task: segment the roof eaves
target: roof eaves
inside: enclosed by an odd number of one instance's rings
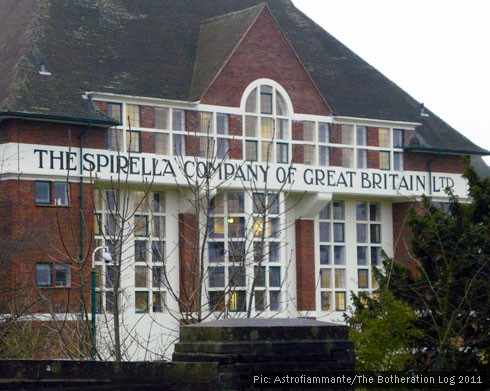
[[[426,147],[416,146],[411,147],[405,147],[403,151],[410,152],[423,152],[443,154],[448,154],[469,155],[486,156],[490,155],[490,151],[481,149],[481,151],[471,150],[463,150],[443,148]]]
[[[78,124],[97,125],[103,127],[109,127],[121,125],[118,121],[93,118],[82,118],[61,116],[41,114],[7,111],[0,111],[0,121],[5,119],[14,118],[26,119],[35,120],[40,120],[52,122],[58,122]]]

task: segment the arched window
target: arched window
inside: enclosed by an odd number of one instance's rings
[[[253,161],[259,161],[273,163],[289,163],[291,154],[290,150],[291,128],[289,117],[290,106],[289,99],[284,91],[277,86],[271,81],[264,80],[256,83],[246,90],[245,109],[244,123],[245,145],[244,155],[246,160]]]

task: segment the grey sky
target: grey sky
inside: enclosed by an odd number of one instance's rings
[[[331,34],[415,98],[480,147],[490,150],[490,0],[292,0],[296,6]],[[490,157],[485,157],[486,162],[490,165]]]

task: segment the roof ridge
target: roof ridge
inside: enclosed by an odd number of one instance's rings
[[[233,15],[236,15],[249,12],[253,10],[253,9],[257,9],[257,13],[260,9],[260,11],[265,8],[269,8],[267,4],[267,3],[264,2],[260,3],[260,4],[243,9],[226,13],[226,14],[219,15],[211,18],[205,19],[201,21],[201,26],[205,24],[211,23],[223,18],[227,18]]]

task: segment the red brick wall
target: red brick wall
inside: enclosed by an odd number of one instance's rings
[[[330,128],[330,143],[334,143],[341,144],[342,142],[342,125],[338,124],[332,124]]]
[[[465,168],[465,161],[467,157],[455,155],[440,155],[429,153],[405,152],[404,155],[404,169],[408,171],[428,171],[428,163],[432,158],[432,172],[451,173],[463,173]]]
[[[103,128],[93,127],[87,131],[87,126],[83,125],[77,125],[15,119],[9,119],[0,122],[0,143],[13,142],[46,145],[69,146],[77,148],[80,146],[80,134],[85,131],[84,144],[84,148],[96,148],[98,149],[107,148],[107,129]]]
[[[155,126],[155,109],[154,107],[146,106],[140,106],[140,126],[146,128],[154,128]]]
[[[297,220],[295,224],[296,242],[296,263],[297,285],[297,307],[299,311],[311,311],[315,310],[315,249],[314,226],[314,220]]]
[[[370,168],[375,168],[373,169],[379,168],[379,151],[369,150],[367,150],[367,167]]]
[[[179,214],[179,246],[180,268],[180,303],[181,311],[185,312],[198,309],[198,303],[196,294],[196,289],[201,286],[200,282],[198,258],[197,235],[199,234],[197,228],[197,220],[195,215],[187,213],[188,214]]]
[[[238,136],[242,136],[243,130],[242,120],[242,116],[238,115],[229,115],[229,134],[231,135]]]
[[[264,10],[250,29],[212,85],[201,99],[201,103],[238,107],[244,90],[250,83],[260,78],[268,78],[276,81],[284,87],[291,98],[295,112],[323,115],[329,114],[329,110],[311,80],[267,10]]]
[[[80,216],[79,183],[70,183],[70,207],[59,207],[51,205],[41,206],[35,204],[35,181],[20,181],[13,180],[1,182],[0,202],[7,206],[9,215],[9,237],[3,239],[15,244],[15,252],[4,252],[12,269],[8,284],[11,293],[23,292],[16,296],[15,304],[20,306],[30,303],[29,312],[51,312],[81,311],[80,296],[84,293],[86,303],[89,303],[90,283],[90,267],[83,267],[83,263],[78,262],[80,251]],[[90,264],[94,220],[91,185],[83,184],[84,215],[85,223],[83,228],[84,244],[84,259]],[[53,286],[35,289],[35,266],[37,262],[45,262],[53,264]],[[67,288],[54,287],[54,267],[55,263],[64,263],[72,265],[71,278],[71,287]]]
[[[304,162],[304,149],[303,145],[292,144],[292,163],[303,164]]]
[[[367,131],[366,129],[367,135],[367,145],[370,146],[379,146],[379,135],[378,128],[372,127],[367,127]]]

